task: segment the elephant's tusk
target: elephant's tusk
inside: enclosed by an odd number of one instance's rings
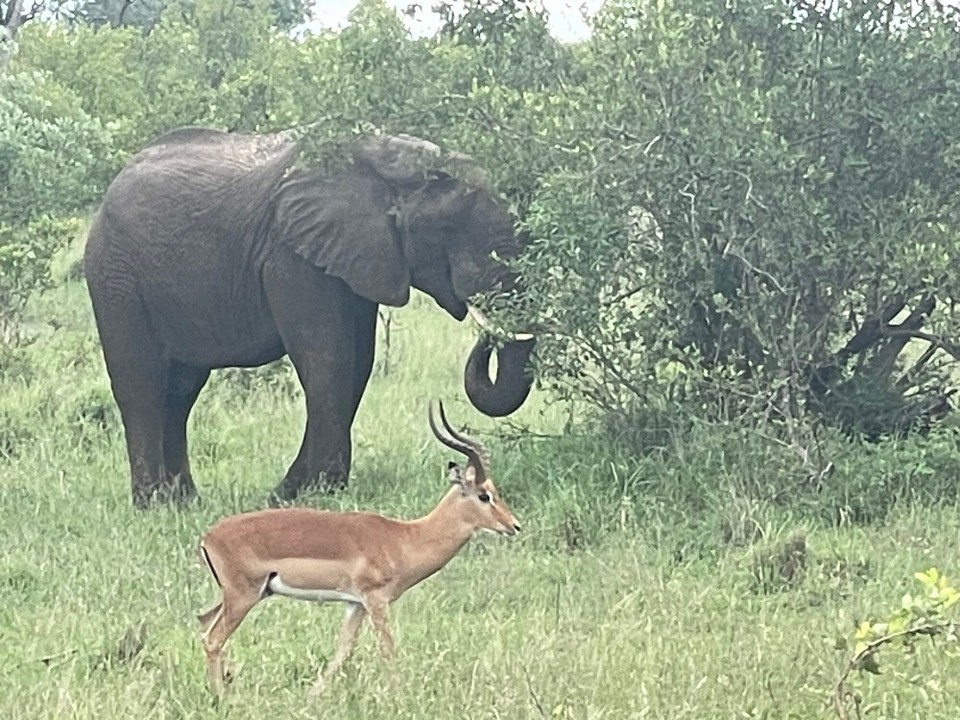
[[[467,303],[467,308],[468,312],[478,326],[492,334],[498,333],[498,329],[493,324],[480,309]],[[512,340],[517,342],[533,340],[535,336],[532,333],[506,333]]]

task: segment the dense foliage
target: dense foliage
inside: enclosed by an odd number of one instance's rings
[[[343,32],[289,30],[310,11],[304,3],[175,0],[138,7],[149,19],[94,19],[118,11],[108,2],[58,5],[60,22],[33,20],[22,27],[0,101],[0,178],[5,194],[0,220],[22,223],[43,213],[67,214],[90,204],[126,155],[166,128],[198,123],[246,132],[305,127],[308,160],[338,161],[341,144],[362,125],[418,134],[474,156],[513,205],[532,241],[518,262],[529,290],[523,301],[491,306],[504,322],[544,328],[537,372],[542,382],[639,425],[670,418],[744,419],[795,429],[797,419],[819,417],[873,437],[927,425],[945,414],[950,393],[945,365],[960,353],[954,341],[960,212],[960,38],[956,11],[932,2],[721,2],[717,0],[609,1],[594,19],[592,37],[574,46],[556,42],[534,2],[440,4],[441,30],[435,37],[412,38],[395,12],[378,0],[360,0]]]
[[[78,231],[77,224],[70,216],[95,201],[109,177],[106,171],[117,159],[111,134],[100,121],[80,109],[79,98],[72,92],[56,83],[47,72],[37,71],[9,76],[0,75],[0,255],[0,347],[19,338],[18,323],[22,309],[32,293],[50,285],[50,258],[71,241]]]

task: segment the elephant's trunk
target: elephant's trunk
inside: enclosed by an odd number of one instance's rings
[[[482,331],[467,360],[464,371],[464,387],[469,400],[477,410],[491,417],[507,416],[517,410],[524,403],[532,384],[532,377],[527,371],[527,362],[535,344],[535,339],[512,340],[503,345],[497,354],[498,366],[496,381],[490,379],[489,364],[493,348],[492,340],[487,333]]]

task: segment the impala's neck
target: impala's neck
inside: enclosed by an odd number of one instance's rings
[[[446,565],[470,539],[475,529],[472,525],[464,521],[456,506],[461,500],[461,491],[457,488],[452,488],[429,514],[409,523],[412,543],[407,555],[410,565],[414,570],[408,587],[418,583],[436,572]]]

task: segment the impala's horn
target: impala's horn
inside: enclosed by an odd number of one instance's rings
[[[428,422],[435,437],[445,446],[464,455],[473,466],[477,475],[477,483],[481,482],[485,479],[486,453],[478,442],[458,433],[452,429],[447,421],[443,407],[442,401],[438,401],[441,420],[446,430],[450,433],[449,437],[442,434],[435,423],[431,401],[428,405]]]

